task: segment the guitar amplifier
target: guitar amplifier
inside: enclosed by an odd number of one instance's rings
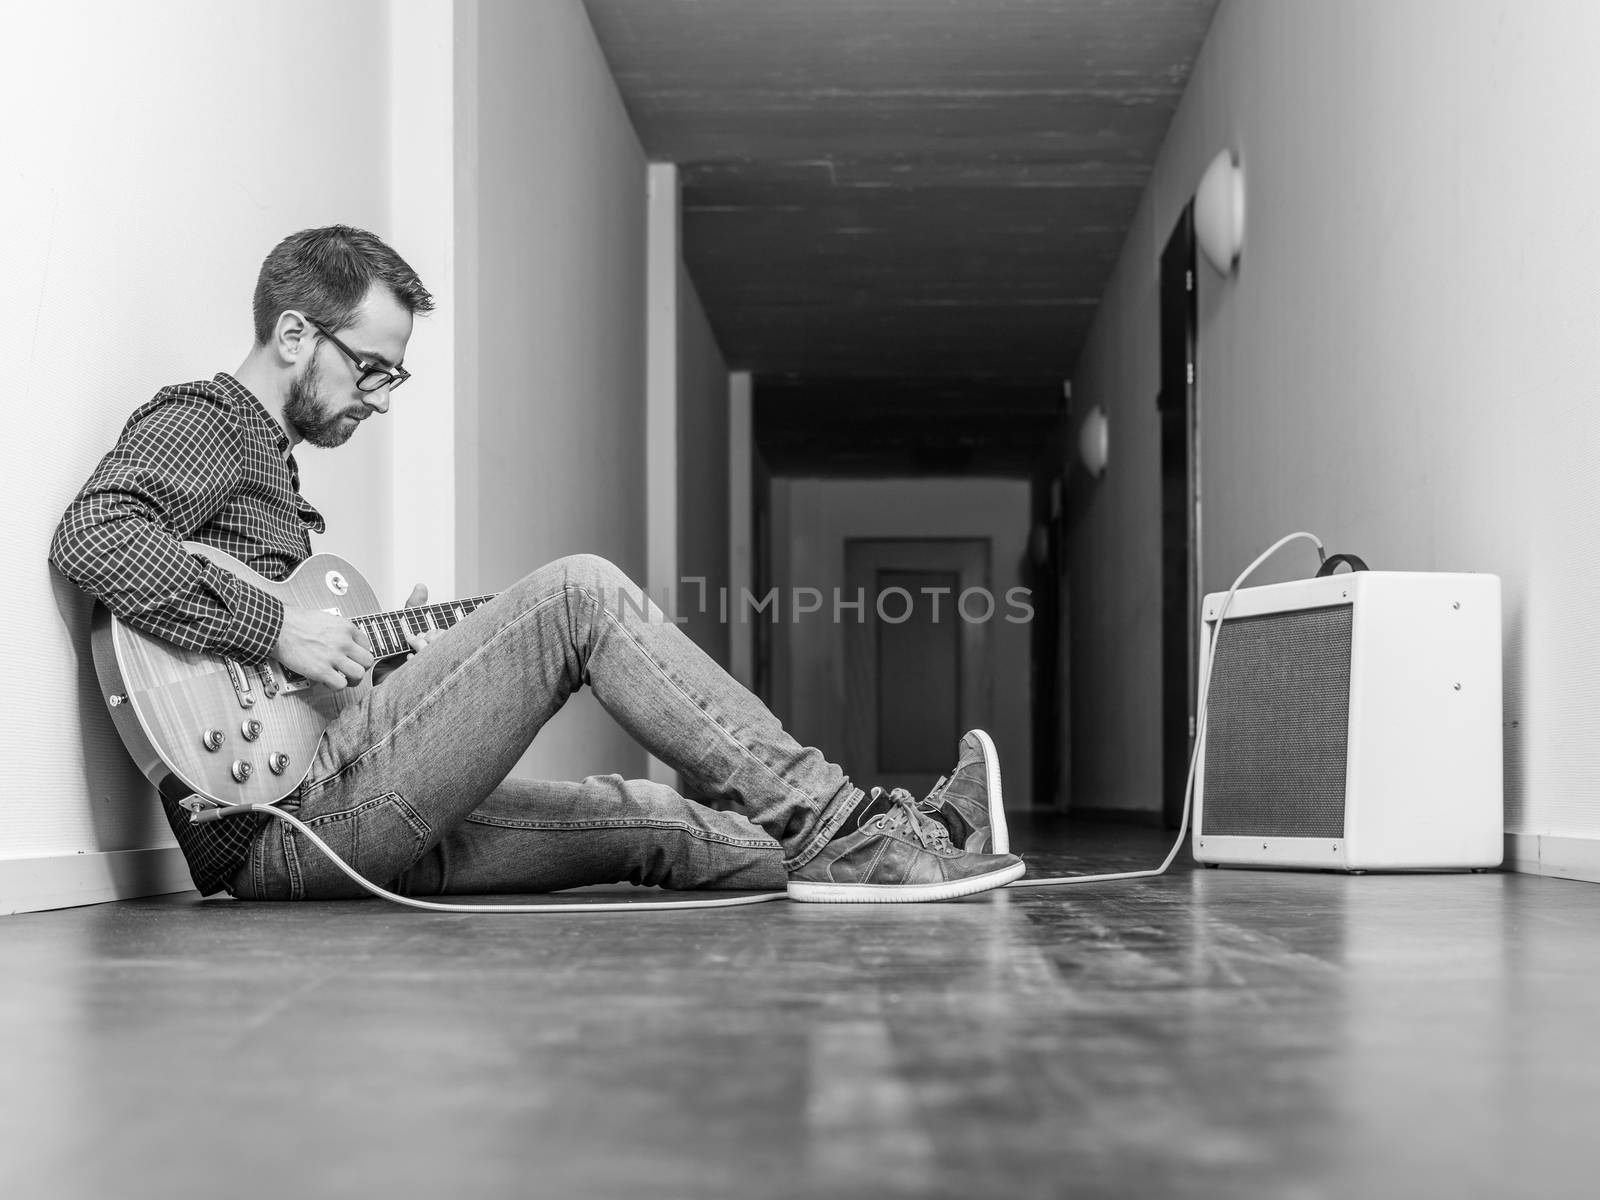
[[[1359,571],[1236,591],[1213,650],[1210,639],[1226,593],[1209,594],[1203,602],[1200,677],[1211,674],[1194,788],[1193,855],[1200,863],[1341,870],[1478,869],[1499,866],[1503,852],[1500,581],[1496,575]]]

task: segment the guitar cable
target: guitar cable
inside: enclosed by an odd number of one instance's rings
[[[738,906],[787,899],[787,892],[777,891],[711,899],[688,899],[673,901],[610,901],[589,903],[576,899],[538,903],[500,905],[472,903],[446,903],[421,900],[394,893],[368,881],[343,860],[308,826],[297,818],[270,805],[252,804],[248,809],[270,814],[298,829],[345,874],[375,896],[411,907],[434,911],[481,913],[571,913],[661,911],[688,907],[705,908]]]
[[[1234,581],[1220,606],[1207,648],[1207,670],[1199,685],[1196,708],[1196,728],[1184,791],[1180,828],[1174,843],[1158,868],[1125,872],[1018,880],[1005,886],[1012,888],[1021,888],[1109,882],[1131,879],[1158,877],[1166,872],[1180,851],[1188,830],[1197,764],[1205,733],[1210,679],[1215,663],[1215,649],[1222,625],[1236,592],[1249,576],[1284,545],[1299,539],[1307,539],[1315,543],[1320,561],[1326,563],[1325,549],[1321,540],[1310,532],[1300,531],[1285,536],[1256,558]]]
[[[439,912],[573,914],[654,911],[733,907],[787,899],[787,891],[761,892],[724,898],[665,901],[607,901],[588,903],[577,899],[521,904],[442,903],[403,896],[370,882],[349,865],[306,823],[272,805],[256,804],[220,807],[197,796],[179,803],[191,812],[191,821],[210,821],[246,812],[265,813],[299,830],[347,876],[373,895],[409,907]],[[1291,541],[1306,539],[1316,544],[1320,561],[1326,562],[1325,546],[1316,535],[1301,530],[1280,539],[1260,555],[1235,579],[1218,611],[1207,648],[1207,670],[1198,687],[1195,737],[1186,779],[1180,828],[1172,846],[1159,867],[1133,871],[1017,880],[1004,886],[1013,889],[1113,882],[1164,875],[1178,855],[1188,831],[1197,763],[1204,739],[1210,678],[1215,662],[1215,649],[1223,622],[1237,590],[1266,560]]]

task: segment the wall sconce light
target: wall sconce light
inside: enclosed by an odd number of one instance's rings
[[[1239,257],[1244,237],[1245,194],[1242,168],[1235,162],[1231,151],[1223,150],[1213,158],[1201,178],[1194,198],[1194,217],[1197,240],[1206,257],[1220,274],[1228,275]]]
[[[1092,477],[1098,478],[1106,469],[1109,451],[1109,438],[1108,421],[1105,411],[1097,404],[1088,413],[1081,427],[1078,440],[1080,459]]]

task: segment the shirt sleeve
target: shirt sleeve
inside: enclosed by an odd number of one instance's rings
[[[124,622],[189,649],[220,654],[250,665],[265,661],[275,646],[284,620],[281,601],[183,548],[181,543],[215,516],[241,484],[243,437],[233,412],[222,402],[199,394],[177,394],[134,419],[66,511],[51,544],[50,559],[60,571]]]

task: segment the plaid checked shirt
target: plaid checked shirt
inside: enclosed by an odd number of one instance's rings
[[[123,621],[190,649],[225,655],[250,666],[266,659],[274,648],[283,620],[282,602],[182,549],[182,540],[200,541],[233,555],[269,579],[283,580],[311,553],[309,531],[324,532],[324,518],[299,495],[299,474],[284,431],[250,391],[225,372],[212,379],[167,387],[133,413],[118,439],[65,513],[49,552],[54,566]],[[175,802],[183,796],[162,794],[163,806],[198,888],[205,896],[219,891],[243,863],[262,816],[254,814],[196,826]]]

